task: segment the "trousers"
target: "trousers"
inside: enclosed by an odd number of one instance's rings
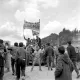
[[[0,80],[3,80],[4,71],[4,67],[0,67]]]
[[[26,65],[25,60],[19,59],[17,59],[16,62],[16,75],[18,79],[20,79],[20,75],[22,72],[22,76],[25,76],[25,69]],[[21,72],[21,73],[20,74],[20,72]]]

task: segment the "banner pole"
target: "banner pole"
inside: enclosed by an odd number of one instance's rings
[[[24,36],[24,24],[23,26],[23,38]],[[24,21],[25,23],[25,20]]]
[[[39,27],[40,25],[40,18],[39,20]],[[39,30],[39,37],[40,35],[40,28]]]

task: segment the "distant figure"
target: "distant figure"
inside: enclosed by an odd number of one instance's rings
[[[39,47],[40,49],[41,47],[41,39],[37,36],[36,35],[36,40]]]
[[[51,68],[52,71],[53,69],[52,70],[53,64],[54,52],[51,46],[50,47],[50,43],[47,43],[47,48],[45,50],[45,55],[47,59],[47,62],[48,70]]]
[[[0,80],[3,80],[4,72],[4,51],[3,40],[0,39]]]
[[[74,67],[72,62],[68,56],[69,55],[65,54],[65,48],[62,46],[58,48],[59,54],[61,55],[58,56],[57,63],[55,71],[55,80],[72,80],[72,72]]]
[[[77,56],[75,50],[75,48],[71,45],[71,41],[68,41],[68,47],[67,48],[68,54],[73,63],[75,68],[74,68],[77,74],[77,78],[79,78],[80,77],[79,72],[76,65],[77,60]]]
[[[26,55],[27,57],[26,53],[27,53],[23,46],[23,45],[22,41],[20,44],[19,42],[19,46],[16,57],[17,57],[16,60],[16,76],[17,76],[16,80],[20,80],[20,72],[22,72],[22,79],[26,78],[25,77],[25,69],[27,61],[26,63],[27,59]]]

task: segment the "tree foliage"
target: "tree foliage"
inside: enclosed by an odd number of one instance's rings
[[[49,42],[52,44],[50,45],[56,45],[58,43],[62,45],[67,43],[67,41],[72,41],[73,39],[73,37],[75,37],[77,33],[80,33],[80,31],[76,30],[76,29],[72,31],[68,30],[64,28],[63,29],[59,34],[59,35],[55,33],[53,35],[53,33],[50,35],[42,39],[42,44],[45,44]]]

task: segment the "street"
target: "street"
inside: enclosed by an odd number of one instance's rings
[[[25,80],[55,80],[54,77],[54,73],[55,69],[52,70],[54,71],[49,71],[48,72],[47,67],[42,67],[42,71],[39,71],[39,67],[37,66],[35,66],[33,71],[31,73],[30,69],[31,71],[31,67],[27,67],[26,70],[26,75]],[[15,80],[16,76],[12,76],[12,73],[10,72],[6,73],[5,72],[4,79],[5,80]],[[80,80],[80,78],[78,79],[76,79],[76,75],[75,70],[72,75],[72,77],[73,79],[71,80]]]

